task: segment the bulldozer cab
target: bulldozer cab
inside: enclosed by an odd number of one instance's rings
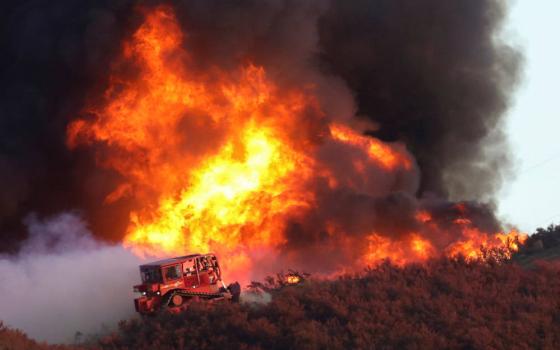
[[[172,262],[168,261],[158,266],[149,266],[141,268],[142,280],[145,283],[161,283],[167,285],[172,284],[186,288],[196,288],[200,286],[214,285],[221,280],[221,271],[216,257],[212,254],[202,255],[187,256],[182,258],[178,258]]]
[[[133,287],[135,291],[141,293],[140,297],[135,299],[135,307],[138,312],[148,314],[162,308],[170,308],[174,310],[180,310],[194,298],[206,300],[214,302],[225,299],[235,301],[239,301],[240,290],[238,282],[226,286],[222,280],[220,265],[214,254],[194,254],[157,261],[140,266],[142,284]]]
[[[221,273],[217,258],[212,254],[206,255],[194,255],[171,259],[148,265],[140,266],[142,282],[146,284],[162,284],[167,285],[172,284],[181,286],[195,288],[201,285],[210,285],[215,284],[221,280]]]

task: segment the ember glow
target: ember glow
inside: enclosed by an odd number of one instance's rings
[[[292,285],[297,284],[301,282],[301,278],[297,275],[293,274],[288,274],[285,279],[286,283]]]
[[[328,190],[348,189],[366,195],[379,192],[370,187],[383,186],[388,194],[394,184],[377,181],[371,174],[390,174],[394,178],[415,174],[417,164],[403,145],[389,143],[367,136],[340,121],[329,120],[322,109],[312,83],[298,88],[281,86],[271,79],[263,67],[249,63],[227,71],[217,67],[201,71],[193,62],[191,55],[184,47],[187,40],[171,8],[160,7],[145,11],[145,21],[124,45],[121,65],[136,68],[136,74],[114,72],[102,104],[88,107],[89,117],[75,120],[68,127],[68,147],[102,145],[102,149],[97,153],[99,164],[120,174],[124,181],[104,199],[109,203],[132,197],[137,206],[130,212],[130,221],[123,244],[140,255],[161,256],[213,251],[218,254],[229,276],[237,276],[251,270],[256,259],[275,257],[288,242],[286,232],[289,223],[304,221],[318,209],[317,183],[325,183]],[[325,222],[324,234],[341,242],[350,240],[349,246],[355,251],[356,264],[374,264],[385,257],[399,263],[424,260],[442,253],[475,257],[482,246],[505,245],[516,233],[506,234],[481,232],[466,218],[458,217],[452,225],[453,234],[432,221],[429,211],[419,209],[415,218],[420,229],[398,238],[392,237],[391,232],[368,231],[350,239],[344,225]],[[318,156],[326,146],[345,151],[352,166],[344,169],[344,176],[329,162]],[[278,268],[270,265],[271,272]]]

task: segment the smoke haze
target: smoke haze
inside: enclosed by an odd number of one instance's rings
[[[138,267],[140,260],[122,247],[102,244],[95,241],[84,223],[76,214],[66,213],[44,220],[32,216],[26,219],[29,236],[18,255],[0,256],[0,275],[2,279],[0,286],[0,318],[8,325],[22,330],[35,339],[53,342],[72,342],[77,331],[87,335],[113,328],[119,320],[127,318],[134,314],[132,286],[139,282]]]

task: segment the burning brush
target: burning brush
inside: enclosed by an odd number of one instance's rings
[[[305,282],[307,278],[309,278],[311,275],[307,273],[299,273],[298,271],[292,270],[290,269],[288,273],[282,277],[284,277],[284,285],[297,285]]]
[[[286,287],[295,286],[303,284],[312,274],[306,273],[301,273],[297,271],[290,269],[288,273],[280,272],[273,276],[268,276],[264,279],[264,283],[260,282],[252,281],[247,287],[248,291],[253,293],[260,294],[264,292],[269,293],[280,290]]]

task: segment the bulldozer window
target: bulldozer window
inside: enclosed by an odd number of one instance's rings
[[[175,265],[173,266],[172,266],[164,268],[164,275],[167,281],[168,280],[175,280],[181,278],[181,265]]]
[[[148,268],[146,269],[142,269],[141,272],[141,277],[143,282],[146,283],[161,283],[161,273],[159,268]]]
[[[210,268],[210,264],[207,258],[206,257],[202,257],[198,259],[199,265],[199,271],[206,271]]]

